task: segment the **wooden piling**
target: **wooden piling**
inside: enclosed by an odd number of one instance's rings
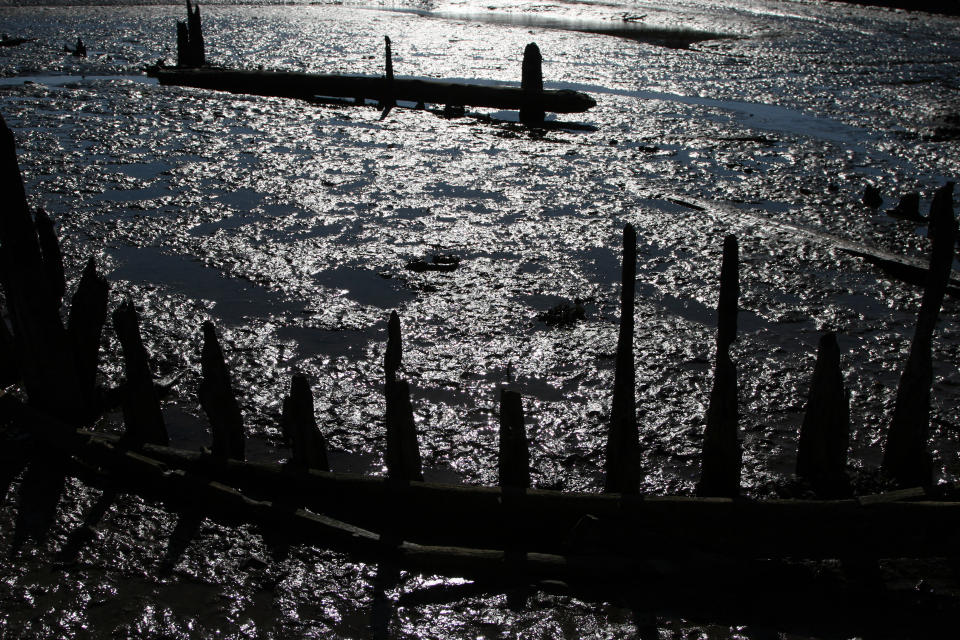
[[[392,108],[396,106],[396,94],[394,84],[394,75],[392,59],[391,42],[389,36],[384,36],[385,46],[385,74],[380,102],[380,106],[382,110],[380,118],[382,120],[386,117]]]
[[[419,448],[408,383],[397,376],[402,358],[402,342],[399,315],[393,311],[388,324],[388,339],[384,358],[386,409],[385,419],[387,439],[385,457],[388,479],[401,484],[416,480],[422,480],[422,462]]]
[[[523,93],[523,105],[520,109],[519,116],[521,122],[530,125],[542,124],[545,116],[543,96],[542,56],[538,47],[535,43],[530,43],[525,47],[522,64],[521,89]]]
[[[739,494],[742,453],[738,437],[737,374],[736,367],[729,355],[729,347],[736,338],[737,328],[737,308],[739,293],[738,243],[735,236],[729,234],[724,241],[718,309],[717,356],[714,380],[708,407],[703,447],[701,480],[697,487],[698,496],[723,497],[733,497]]]
[[[8,328],[5,320],[0,316],[0,387],[5,387],[16,382],[19,377],[19,368],[14,340]]]
[[[799,433],[796,472],[797,476],[806,479],[812,486],[818,497],[825,498],[846,497],[850,492],[849,478],[846,473],[847,453],[849,442],[849,395],[844,386],[839,347],[834,333],[826,333],[820,339],[817,357],[808,397],[804,419]]]
[[[191,0],[186,0],[188,18],[187,25],[188,29],[189,47],[191,62],[190,66],[197,67],[205,65],[205,45],[202,30],[202,25],[199,4],[195,5],[191,11]]]
[[[636,232],[632,224],[626,224],[623,231],[623,256],[622,260],[620,322],[616,358],[614,387],[606,452],[606,469],[605,492],[637,493],[641,472],[638,428],[636,418],[635,384],[636,379],[633,347],[636,268]]]
[[[931,352],[933,333],[951,272],[957,227],[952,204],[954,182],[950,182],[936,191],[931,207],[929,234],[932,238],[930,263],[914,336],[907,362],[899,382],[892,421],[887,437],[882,466],[883,471],[901,486],[930,486],[933,482],[931,459],[927,449],[930,415],[930,395],[933,379]]]
[[[230,375],[212,322],[206,320],[202,326],[203,342],[201,358],[202,379],[198,390],[200,402],[211,424],[212,440],[211,450],[213,455],[220,458],[244,459],[245,437],[242,416],[231,384]]]
[[[68,332],[77,373],[78,383],[87,408],[92,410],[98,402],[96,385],[101,337],[107,314],[109,283],[97,272],[95,260],[92,256],[87,263],[71,303],[68,324]]]
[[[149,364],[149,356],[142,342],[138,313],[129,299],[114,310],[112,316],[114,328],[121,345],[124,357],[126,378],[122,403],[122,409],[126,430],[125,439],[136,445],[149,444],[167,445],[169,441]]]
[[[189,33],[187,23],[178,20],[176,24],[177,32],[177,66],[182,68],[191,67],[191,59]]]
[[[17,362],[30,403],[44,408],[68,423],[77,424],[83,403],[80,395],[67,335],[59,314],[59,298],[48,277],[34,220],[30,214],[17,159],[15,142],[12,133],[0,116],[0,187],[6,195],[7,201],[0,214],[0,275],[11,322]]]
[[[326,441],[316,424],[312,392],[307,378],[301,374],[297,374],[292,377],[290,393],[283,401],[281,420],[281,426],[284,432],[292,441],[293,461],[296,465],[323,471],[329,471]]]
[[[35,220],[44,274],[46,278],[51,296],[58,308],[61,306],[66,289],[66,282],[62,254],[57,236],[52,221],[44,209],[40,208],[36,211]]]
[[[502,388],[500,402],[500,419],[498,469],[500,486],[525,489],[530,488],[529,447],[524,422],[524,416],[521,396],[518,392]]]

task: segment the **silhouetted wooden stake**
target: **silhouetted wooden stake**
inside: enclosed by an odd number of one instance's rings
[[[530,43],[525,48],[523,57],[521,86],[524,96],[524,101],[519,113],[520,121],[526,124],[533,125],[542,124],[545,116],[543,100],[542,56],[538,47],[535,43]]]
[[[704,436],[701,479],[696,492],[701,496],[731,497],[739,494],[742,453],[738,437],[737,375],[736,368],[729,355],[729,347],[736,338],[737,328],[737,303],[739,295],[738,243],[735,236],[729,234],[724,241],[720,290],[718,305],[717,356],[714,380],[707,412],[707,424]]]
[[[205,45],[202,30],[202,25],[199,5],[196,5],[191,11],[191,5],[190,0],[186,0],[188,16],[188,27],[189,47],[191,59],[191,66],[196,67],[205,65]]]
[[[138,315],[131,301],[127,300],[115,309],[112,316],[114,328],[122,347],[125,363],[126,382],[122,405],[126,434],[124,438],[135,444],[149,444],[167,445],[169,441],[149,365],[149,357],[143,344],[140,331]]]
[[[499,483],[501,487],[512,487],[525,489],[530,487],[529,447],[525,428],[521,394],[502,388],[500,402],[500,436],[498,461]]]
[[[80,389],[88,409],[93,409],[97,402],[96,380],[102,331],[107,315],[109,284],[97,271],[95,261],[92,256],[87,263],[71,303],[68,325],[68,334],[72,347]]]
[[[177,67],[188,67],[192,66],[191,61],[190,44],[188,27],[186,23],[178,20],[176,24],[177,32]]]
[[[284,432],[292,440],[293,462],[298,465],[323,471],[329,471],[326,441],[319,429],[315,420],[313,398],[309,383],[306,377],[301,374],[295,374],[292,379],[290,393],[284,400],[281,418],[281,425]]]
[[[388,339],[384,358],[386,409],[385,419],[387,435],[387,443],[385,459],[389,479],[402,483],[414,480],[422,480],[422,464],[410,396],[408,383],[397,376],[402,359],[402,342],[399,316],[393,311],[388,324]]]
[[[798,476],[808,480],[819,497],[824,498],[846,497],[850,492],[849,479],[846,474],[847,454],[849,443],[849,396],[844,386],[839,347],[834,333],[826,333],[820,339],[817,359],[812,379],[804,418],[799,435],[796,472]]]
[[[19,369],[17,359],[16,350],[13,337],[8,328],[5,320],[0,317],[0,386],[6,386],[15,383],[19,376]]]
[[[387,403],[386,416],[387,446],[385,460],[389,479],[403,483],[416,480],[423,480],[421,460],[408,383],[401,379],[386,383],[386,397]]]
[[[80,394],[66,332],[59,315],[59,299],[47,275],[34,220],[30,214],[20,173],[13,134],[0,116],[0,187],[6,198],[5,206],[0,211],[0,272],[13,333],[17,361],[30,403],[43,408],[70,424],[78,424],[83,403]]]
[[[202,324],[203,344],[201,356],[202,380],[199,387],[199,396],[200,402],[210,421],[212,434],[212,442],[211,451],[215,457],[244,460],[245,437],[242,416],[231,385],[230,375],[213,325],[209,320]]]
[[[930,455],[927,450],[930,406],[930,393],[933,379],[931,355],[932,336],[951,271],[957,226],[952,205],[954,182],[949,182],[937,191],[931,205],[929,233],[933,239],[929,270],[909,356],[898,386],[894,412],[885,447],[882,470],[902,486],[930,486],[933,480]]]
[[[394,380],[401,364],[402,360],[402,343],[400,319],[396,311],[392,311],[388,323],[388,333],[386,349],[384,359],[385,376],[388,383]]]
[[[605,492],[637,493],[639,485],[640,472],[639,438],[636,417],[635,384],[636,379],[633,349],[636,268],[636,231],[632,225],[626,224],[623,233],[623,251],[621,283],[620,323],[616,358],[614,387],[606,453],[606,471]]]
[[[59,308],[66,289],[66,284],[62,254],[57,236],[51,220],[43,208],[36,210],[35,221],[43,266],[44,274],[47,280],[50,292]]]
[[[389,37],[385,36],[385,56],[386,74],[384,79],[383,90],[380,105],[382,112],[380,118],[382,121],[396,104],[394,85],[394,74],[392,60],[391,41]]]

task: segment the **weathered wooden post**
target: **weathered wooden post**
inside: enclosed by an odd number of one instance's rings
[[[836,498],[848,496],[850,492],[849,478],[846,474],[847,454],[849,443],[849,395],[844,386],[839,347],[834,333],[826,333],[820,339],[817,357],[808,397],[804,419],[799,433],[796,470],[796,475],[809,481],[817,495],[822,498]]]
[[[0,116],[0,186],[8,199],[0,214],[0,274],[13,331],[16,358],[30,403],[42,407],[68,423],[75,424],[84,416],[83,405],[67,335],[59,314],[59,300],[56,287],[52,286],[42,252],[35,222],[30,214],[18,163],[14,138],[4,120]]]
[[[526,489],[530,487],[529,448],[524,422],[524,416],[521,396],[518,392],[502,388],[500,402],[499,454],[498,459],[499,483],[501,487]]]
[[[187,23],[178,20],[176,24],[177,30],[177,67],[192,67],[191,62],[190,43]]]
[[[529,125],[543,124],[545,116],[543,100],[542,56],[538,47],[535,43],[530,43],[525,47],[522,64],[522,70],[521,89],[523,93],[523,105],[520,110],[519,115],[520,121]]]
[[[188,19],[187,23],[190,57],[190,66],[197,67],[205,65],[205,45],[202,30],[202,25],[199,4],[195,5],[192,10],[190,0],[186,0]]]
[[[636,379],[633,346],[636,267],[636,232],[632,224],[626,224],[623,231],[623,253],[622,262],[620,320],[616,358],[614,387],[606,452],[606,476],[604,492],[634,493],[638,491],[641,472],[638,428],[636,418],[635,383]]]
[[[290,393],[283,403],[281,418],[281,428],[292,442],[293,462],[297,465],[329,472],[326,441],[318,427],[314,414],[313,396],[307,378],[301,374],[297,374],[292,377]]]
[[[388,327],[388,339],[384,361],[385,366],[386,426],[387,438],[385,458],[388,478],[398,483],[404,483],[414,480],[422,480],[422,462],[419,448],[408,383],[397,376],[402,356],[402,343],[399,316],[392,311]]]
[[[170,444],[149,364],[149,357],[142,341],[138,313],[129,299],[114,310],[112,317],[114,328],[121,345],[125,362],[126,381],[124,385],[122,408],[126,430],[125,439],[136,445],[148,443],[162,445]]]
[[[62,254],[57,236],[52,221],[43,208],[36,210],[35,220],[44,273],[51,293],[58,308],[61,306],[63,296],[66,290],[66,281]]]
[[[742,453],[738,437],[737,375],[736,368],[729,355],[729,347],[736,338],[737,328],[737,311],[739,292],[738,244],[735,236],[729,234],[724,241],[718,310],[717,354],[714,382],[709,401],[703,447],[701,480],[697,487],[697,494],[701,496],[732,497],[739,494]]]
[[[8,328],[5,320],[0,317],[0,386],[5,387],[16,382],[19,377],[19,366],[17,360],[16,349],[13,337]]]
[[[396,106],[394,83],[394,75],[392,59],[391,42],[389,37],[385,35],[385,58],[386,74],[383,83],[383,88],[380,102],[380,106],[382,110],[380,118],[382,120],[386,117],[392,108]]]
[[[212,322],[206,321],[202,324],[203,342],[201,357],[202,379],[199,388],[199,398],[202,406],[210,421],[212,434],[212,455],[221,458],[244,459],[245,437],[242,416],[231,384],[230,375]]]
[[[96,380],[102,331],[107,315],[109,284],[97,271],[95,261],[92,256],[87,263],[71,303],[68,324],[68,333],[72,348],[79,386],[87,407],[92,409],[97,402]]]
[[[903,487],[918,486],[930,486],[933,482],[931,460],[927,448],[929,427],[930,395],[933,379],[931,352],[932,336],[951,272],[957,227],[952,204],[954,182],[949,182],[936,191],[931,207],[929,234],[932,238],[930,263],[914,336],[907,362],[899,382],[892,421],[887,437],[882,466],[883,471]]]

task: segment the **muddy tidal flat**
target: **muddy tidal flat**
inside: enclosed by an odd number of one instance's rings
[[[739,336],[731,351],[738,368],[743,494],[760,499],[795,491],[796,445],[820,334],[836,331],[851,405],[850,472],[861,492],[877,490],[882,448],[922,292],[841,249],[852,247],[925,261],[930,248],[926,224],[888,214],[906,193],[917,192],[925,216],[935,189],[960,177],[960,18],[833,3],[757,0],[650,2],[413,1],[261,5],[202,4],[207,59],[223,67],[370,75],[384,73],[383,35],[391,36],[396,76],[518,85],[523,47],[535,41],[542,52],[545,88],[588,92],[598,104],[585,113],[548,116],[548,128],[521,127],[516,112],[467,108],[461,118],[399,107],[380,120],[380,110],[158,85],[142,71],[162,58],[172,65],[182,5],[0,7],[2,32],[35,41],[0,49],[0,112],[14,133],[29,202],[47,209],[60,236],[71,292],[91,255],[111,282],[111,308],[128,298],[138,307],[154,374],[180,377],[162,406],[172,446],[194,449],[210,444],[209,425],[197,399],[202,321],[212,320],[218,329],[244,417],[248,459],[277,462],[291,457],[278,423],[293,372],[308,375],[333,470],[384,475],[383,368],[388,314],[399,312],[404,339],[403,372],[409,381],[426,479],[476,485],[497,484],[498,390],[508,382],[523,394],[534,488],[601,492],[619,318],[621,230],[630,222],[638,235],[634,348],[644,493],[692,495],[697,480],[714,355],[722,238],[735,233],[741,246]],[[464,581],[405,572],[384,585],[373,566],[314,545],[287,544],[255,526],[220,522],[58,473],[16,434],[6,434],[0,459],[0,638],[627,638],[747,639],[844,637],[827,628],[781,636],[790,628],[746,626],[534,591],[523,608],[511,607],[505,594],[478,593],[405,605],[404,594]],[[960,299],[947,295],[934,336],[930,451],[938,485],[960,482]],[[103,336],[102,385],[115,387],[124,379],[119,344],[109,325]],[[122,433],[123,416],[115,410],[92,426],[105,433]],[[439,258],[458,261],[452,270],[410,268]],[[868,185],[877,188],[883,203],[871,209],[861,199]],[[64,53],[80,36],[89,50],[86,59]]]

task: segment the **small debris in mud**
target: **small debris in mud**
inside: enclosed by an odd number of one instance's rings
[[[450,272],[456,270],[459,266],[461,260],[460,257],[453,254],[434,254],[429,262],[423,259],[418,259],[407,263],[406,268],[417,273],[428,271]]]
[[[923,137],[929,140],[939,142],[960,140],[960,112],[954,111],[941,114],[932,120],[923,133]]]
[[[916,192],[911,192],[902,196],[896,208],[887,210],[887,214],[893,217],[914,221],[924,221],[927,219],[919,214],[919,209],[920,195]]]
[[[872,185],[868,184],[864,190],[862,198],[862,203],[866,206],[872,209],[878,209],[883,203],[883,198],[878,188]]]
[[[569,326],[585,318],[585,308],[582,300],[577,299],[572,302],[564,301],[552,307],[548,310],[537,314],[537,319],[548,325],[555,326]]]

